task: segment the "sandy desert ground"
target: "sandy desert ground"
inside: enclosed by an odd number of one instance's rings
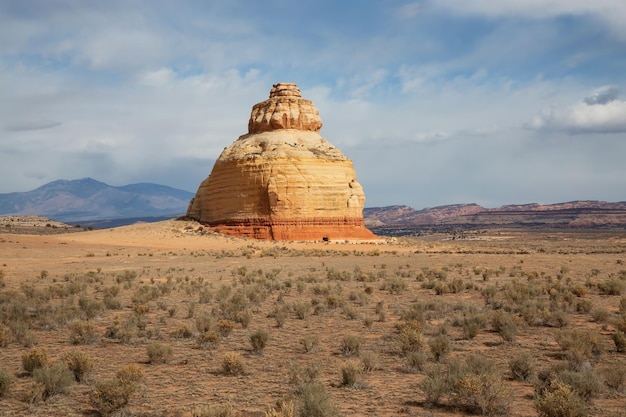
[[[595,416],[626,416],[626,345],[619,344],[626,326],[626,231],[535,232],[509,231],[474,232],[453,240],[445,235],[381,240],[377,242],[269,242],[223,237],[193,222],[171,221],[65,234],[0,234],[0,416],[95,416],[107,411],[94,393],[106,381],[120,381],[119,369],[133,369],[144,376],[132,381],[127,405],[110,414],[141,416],[265,416],[277,402],[294,405],[296,415],[430,416],[481,415],[538,416],[540,400],[565,393],[569,403],[580,400],[580,411]],[[94,367],[79,381],[48,381],[68,354],[84,353]],[[41,371],[26,372],[25,362],[43,349],[48,359]],[[308,394],[325,408],[316,411],[304,403]],[[454,381],[453,372],[464,374]]]

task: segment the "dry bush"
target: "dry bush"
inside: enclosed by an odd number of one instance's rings
[[[349,334],[351,335],[345,335],[342,340],[341,351],[344,356],[358,356],[360,351],[363,340],[360,336]]]
[[[604,369],[602,374],[605,383],[607,387],[616,392],[623,392],[626,387],[626,364],[620,363],[608,367]]]
[[[508,312],[502,310],[498,310],[493,313],[491,321],[492,328],[496,332],[501,336],[504,341],[509,342],[513,342],[517,333],[517,318],[512,314]]]
[[[317,417],[337,417],[341,414],[332,401],[324,386],[318,383],[312,383],[310,384],[305,384],[300,390],[297,397],[296,411],[298,416]]]
[[[234,416],[234,412],[233,407],[229,402],[225,404],[215,405],[208,405],[198,406],[193,409],[191,415],[193,417],[230,417]]]
[[[72,351],[64,354],[64,360],[69,370],[73,373],[75,381],[80,382],[84,381],[85,379],[93,369],[93,362],[90,356],[84,352],[78,351]]]
[[[279,401],[275,407],[271,407],[265,412],[264,417],[295,417],[295,406],[293,401]]]
[[[41,389],[40,395],[44,400],[55,395],[61,394],[67,391],[68,388],[74,380],[74,374],[68,368],[65,363],[57,362],[49,366],[45,366],[38,368],[33,371],[33,376],[35,381]]]
[[[360,362],[353,360],[348,360],[341,369],[342,375],[342,380],[341,384],[348,387],[355,388],[362,388],[364,384],[363,379],[364,370],[362,365]]]
[[[435,364],[426,370],[426,376],[421,382],[419,386],[426,398],[426,404],[431,406],[441,404],[443,399],[447,399],[449,404],[470,411],[490,416],[499,415],[508,415],[509,411],[510,393],[502,378],[497,372],[493,363],[481,356],[475,355],[456,358],[445,364]]]
[[[257,353],[261,353],[266,346],[269,339],[269,332],[265,329],[258,329],[249,336],[249,339],[252,346],[253,351]]]
[[[626,281],[619,279],[610,279],[603,282],[597,284],[598,289],[601,294],[608,295],[622,295],[626,289]]]
[[[518,354],[509,361],[509,368],[513,379],[521,381],[528,381],[534,372],[534,356],[527,352],[523,352]]]
[[[152,343],[146,347],[146,351],[148,358],[149,363],[154,364],[163,364],[168,362],[172,358],[173,352],[171,346],[166,345],[159,343]]]
[[[12,337],[11,331],[9,327],[1,323],[0,324],[0,347],[7,347],[8,345],[11,341]]]
[[[99,339],[95,325],[90,321],[74,321],[69,324],[70,338],[71,343],[76,345],[91,344],[96,343]]]
[[[364,371],[369,372],[381,369],[380,360],[379,356],[376,352],[368,351],[367,352],[363,352],[360,356],[361,361]]]
[[[26,373],[31,374],[37,369],[41,368],[48,365],[48,359],[47,350],[44,348],[33,348],[28,352],[22,353],[22,368]]]
[[[425,352],[419,351],[410,351],[406,353],[406,358],[408,366],[407,372],[415,372],[422,371],[429,360]]]
[[[116,378],[121,382],[125,384],[135,384],[140,382],[144,378],[144,374],[142,369],[139,365],[135,364],[128,364],[120,369],[116,374]]]
[[[619,330],[614,333],[611,336],[616,348],[616,352],[622,353],[626,352],[626,334]]]
[[[8,392],[12,383],[13,383],[13,379],[12,375],[8,372],[4,370],[0,370],[0,398],[4,397]]]
[[[97,381],[90,393],[89,398],[90,403],[101,415],[105,417],[117,412],[125,407],[129,403],[131,396],[136,392],[136,385],[132,383],[128,383],[118,379],[108,379],[110,380]]]
[[[300,392],[301,388],[306,385],[315,382],[319,376],[321,372],[321,368],[320,364],[316,362],[306,364],[308,366],[302,367],[295,365],[290,368],[290,382],[294,387],[294,392]]]
[[[187,339],[192,337],[193,335],[192,331],[186,325],[182,324],[176,328],[176,329],[171,332],[170,333],[170,337],[174,339]]]
[[[447,335],[443,334],[439,334],[429,340],[428,344],[430,348],[432,354],[435,361],[438,362],[451,351],[451,343],[450,339]]]
[[[209,330],[198,335],[196,339],[196,343],[199,348],[215,349],[218,345],[221,338],[221,334],[215,331]]]
[[[233,376],[243,374],[244,372],[244,365],[242,356],[237,352],[226,352],[222,358],[222,364],[221,369],[224,374]]]
[[[540,396],[536,397],[534,405],[539,417],[586,417],[588,414],[587,406],[580,396],[568,385],[560,381],[555,381]]]
[[[578,329],[564,330],[557,333],[555,337],[558,344],[564,352],[567,359],[574,367],[579,367],[585,362],[593,358],[599,357],[603,350],[603,345],[601,335],[594,331]]]
[[[421,350],[423,345],[422,327],[421,324],[415,321],[407,321],[398,327],[400,333],[398,338],[401,350],[405,353],[408,352],[413,352]]]

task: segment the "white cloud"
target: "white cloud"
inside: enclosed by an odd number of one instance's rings
[[[614,86],[606,86],[595,90],[580,102],[563,108],[554,106],[544,108],[527,126],[532,129],[552,131],[564,131],[571,134],[594,133],[626,133],[626,101],[618,100],[619,90]]]
[[[626,2],[621,0],[492,0],[437,0],[430,3],[434,6],[465,15],[482,15],[492,18],[516,16],[537,19],[545,19],[563,15],[592,16],[598,19],[609,27],[610,31],[622,40],[626,40]]]

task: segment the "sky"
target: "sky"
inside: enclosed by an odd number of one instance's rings
[[[299,0],[132,0],[0,0],[0,193],[28,191],[54,180],[91,177],[112,185],[153,182],[194,192],[209,174],[221,151],[246,131],[252,105],[267,99],[273,83],[296,82],[305,98],[314,101],[324,124],[320,133],[351,159],[366,195],[366,208],[402,204],[418,209],[458,203],[476,203],[486,207],[536,202],[546,204],[578,200],[626,201],[626,4],[625,0]]]

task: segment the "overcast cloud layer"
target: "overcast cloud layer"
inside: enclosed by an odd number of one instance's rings
[[[31,190],[51,180],[90,177],[115,185],[150,181],[195,192],[223,148],[245,132],[252,105],[267,98],[272,84],[282,81],[298,83],[304,97],[314,101],[325,124],[321,133],[354,161],[359,181],[364,185],[368,206],[406,204],[416,208],[473,202],[489,207],[512,203],[552,203],[582,199],[626,201],[626,3],[622,0],[531,0],[333,1],[241,0],[204,2],[199,0],[78,2],[70,0],[0,1],[0,193]]]

